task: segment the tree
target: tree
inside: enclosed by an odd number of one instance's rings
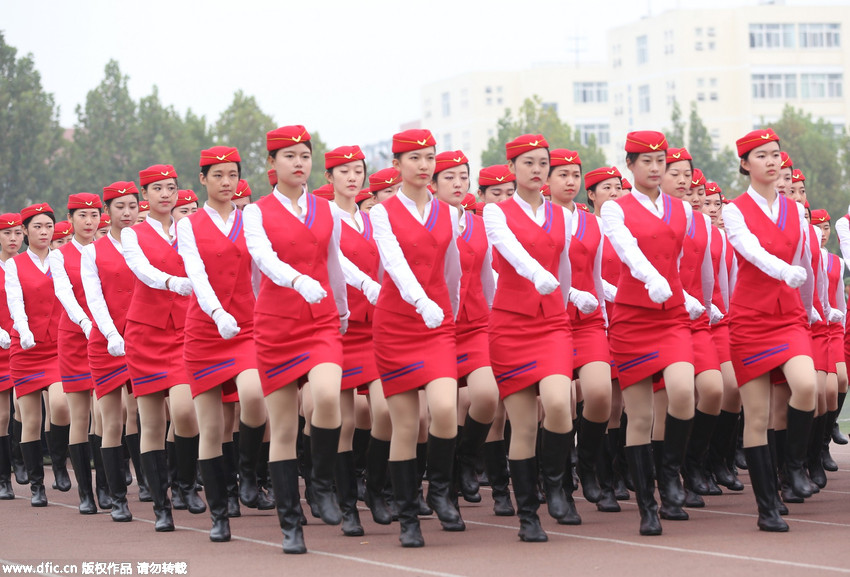
[[[666,134],[668,143],[671,146],[679,147],[684,145],[685,139],[686,126],[682,118],[682,113],[678,101],[674,99],[673,103],[673,107],[671,115],[672,128],[667,130]]]
[[[313,162],[310,177],[308,183],[309,190],[311,191],[327,183],[324,166],[324,156],[328,149],[327,145],[323,141],[317,131],[311,133],[312,153]]]
[[[4,35],[0,31],[0,135],[0,209],[4,212],[17,212],[27,204],[38,201],[56,202],[64,191],[61,180],[63,174],[53,164],[64,144],[63,133],[58,121],[58,110],[55,105],[53,96],[43,90],[39,73],[35,69],[34,61],[31,55],[18,58],[16,49],[6,44]]]
[[[738,161],[734,153],[729,147],[725,147],[721,152],[715,153],[712,139],[698,112],[696,102],[692,102],[689,119],[689,135],[687,148],[693,159],[694,166],[702,170],[708,180],[717,182],[723,190],[730,194],[734,191],[743,190],[737,184],[736,180],[738,175]]]
[[[235,93],[232,103],[220,116],[213,130],[217,144],[238,147],[241,159],[242,177],[249,182],[255,197],[266,194],[269,189],[266,166],[266,161],[268,156],[265,139],[265,134],[276,127],[273,119],[261,109],[253,96],[247,96],[240,90]]]

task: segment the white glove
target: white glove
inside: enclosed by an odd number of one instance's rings
[[[294,282],[293,287],[308,303],[313,304],[319,303],[322,300],[327,296],[327,292],[324,290],[319,282],[306,275],[300,275]]]
[[[846,315],[836,308],[832,308],[828,316],[828,322],[833,323],[839,324],[843,324]],[[2,345],[2,340],[0,340],[0,345]]]
[[[787,266],[781,274],[781,279],[790,287],[795,289],[801,287],[805,282],[807,278],[806,270],[800,266]]]
[[[812,306],[808,311],[808,320],[810,325],[812,325],[822,320],[823,320],[817,310]]]
[[[534,273],[531,280],[534,284],[537,291],[542,295],[548,295],[555,291],[560,285],[560,284],[556,277],[546,270],[541,268],[541,269]]]
[[[434,329],[440,326],[444,319],[444,313],[441,307],[427,297],[423,297],[416,303],[416,312],[421,315],[427,328]]]
[[[89,339],[92,328],[92,321],[87,318],[85,318],[81,321],[80,325],[87,339]]]
[[[19,331],[20,342],[22,349],[26,350],[34,347],[36,343],[35,342],[34,337],[30,330],[26,329]]]
[[[11,342],[11,338],[8,332],[0,328],[0,348],[6,350],[10,348]]]
[[[340,316],[340,332],[342,336],[347,332],[349,324],[349,320],[350,312],[347,312],[344,316]]]
[[[364,283],[362,287],[362,292],[366,297],[370,304],[375,305],[378,299],[380,292],[381,288],[380,284],[368,278]]]
[[[716,305],[712,303],[711,308],[709,314],[710,324],[715,324],[721,321],[725,316]]]
[[[241,330],[234,317],[219,307],[212,315],[212,319],[215,323],[221,337],[226,340],[235,337]]]
[[[569,292],[569,299],[572,304],[576,306],[581,313],[585,314],[589,314],[595,311],[599,305],[598,301],[591,293],[571,288]]]
[[[168,282],[168,286],[169,290],[183,296],[188,296],[192,294],[192,285],[189,279],[185,277],[171,277]]]
[[[114,332],[107,337],[107,350],[110,355],[115,357],[125,356],[125,342],[121,335],[116,332]]]
[[[608,282],[603,280],[603,284],[604,298],[607,302],[614,302],[617,292],[617,287]]]
[[[659,275],[645,285],[650,298],[654,303],[661,304],[667,301],[673,294],[668,281],[663,276]]]
[[[703,304],[699,302],[700,301],[686,292],[684,293],[685,303],[685,307],[689,314],[691,320],[695,320],[699,318],[706,310]]]

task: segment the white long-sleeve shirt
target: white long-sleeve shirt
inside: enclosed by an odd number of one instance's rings
[[[379,203],[370,210],[370,218],[384,271],[389,275],[399,290],[401,297],[415,308],[417,301],[423,298],[430,298],[419,283],[405,258],[397,238],[392,229],[386,208]],[[452,227],[452,240],[446,250],[445,256],[444,273],[454,317],[457,317],[459,307],[461,271],[459,256],[456,242],[458,234],[458,212],[454,207],[448,206]],[[424,225],[430,214],[433,196],[429,194],[429,198],[424,210],[424,214],[420,214],[415,202],[399,190],[396,196],[417,222]]]
[[[508,225],[503,209],[488,203],[484,209],[483,216],[489,242],[507,260],[520,276],[532,281],[534,274],[546,269],[534,259],[522,245]],[[564,247],[559,258],[559,272],[558,276],[565,308],[569,302],[571,289],[571,270],[569,258],[569,248],[572,234],[566,234]],[[503,202],[515,202],[533,222],[542,227],[545,223],[545,203],[541,203],[536,211],[523,199],[517,193]],[[567,209],[553,204],[552,209],[562,211],[566,230],[573,231],[573,214]]]
[[[488,246],[484,257],[484,261],[480,273],[483,294],[488,305],[492,309],[492,303],[495,295],[496,283],[496,274],[492,267],[492,248],[488,238]],[[459,227],[458,225],[459,236],[465,232],[466,228],[466,212],[463,206],[458,207],[459,215]]]
[[[80,325],[84,319],[88,318],[80,303],[77,300],[73,290],[72,284],[65,268],[64,253],[60,250],[52,250],[49,255],[50,270],[52,274],[55,294],[63,306],[71,321],[75,324]],[[70,242],[81,254],[84,249],[84,245],[80,244],[76,239],[72,237]]]
[[[273,248],[264,228],[262,213],[258,205],[250,204],[243,209],[243,224],[247,246],[254,262],[262,272],[277,285],[286,288],[293,288],[292,283],[301,274],[289,264],[280,260]],[[340,317],[345,317],[348,313],[346,282],[341,266],[339,243],[341,227],[339,212],[330,207],[333,221],[333,231],[328,247],[328,256],[327,261],[329,281]],[[295,202],[301,210],[297,213],[289,198],[280,193],[276,186],[272,193],[273,197],[288,211],[304,224],[307,214],[307,195],[305,190]]]
[[[602,265],[604,242],[604,226],[602,220],[596,215],[589,213],[585,213],[585,218],[590,219],[595,219],[600,231],[600,240],[598,244],[594,260],[592,275],[594,286],[594,291],[593,295],[597,300],[601,307],[604,320],[606,327],[608,323],[607,310],[605,305],[606,297],[606,283],[602,278]],[[572,213],[573,215],[571,233],[572,237],[576,234],[579,224],[579,218],[574,211],[579,210],[574,203]],[[609,288],[609,293],[613,287],[615,293],[616,289],[608,282]]]
[[[838,256],[839,270],[839,280],[836,284],[834,296],[834,300],[836,304],[836,308],[846,315],[847,310],[846,305],[846,299],[844,290],[845,286],[843,281],[844,277],[844,260]],[[829,254],[825,247],[821,249],[824,266],[824,276],[827,276],[827,283],[828,281],[828,273],[827,271],[829,259]]]
[[[81,263],[81,274],[82,282],[90,312],[99,330],[107,339],[112,335],[119,334],[110,313],[103,293],[98,270],[97,260],[97,252],[93,243],[83,248]],[[120,254],[124,252],[121,243],[113,237],[110,231],[106,236]]]
[[[17,266],[14,259],[8,259],[5,264],[5,287],[7,298],[7,303],[15,330],[20,333],[29,330],[28,322],[22,288],[20,282],[17,272]],[[32,250],[28,248],[25,253],[33,262],[39,270],[46,274],[50,271],[49,258],[42,261]]]
[[[121,243],[123,247],[123,253],[128,266],[141,281],[151,288],[162,290],[168,290],[165,282],[172,276],[154,267],[138,243],[138,236],[131,226],[121,230]],[[169,234],[165,233],[161,224],[156,220],[148,216],[145,221],[165,240],[172,245],[175,232],[173,219],[169,229]]]
[[[850,266],[850,239],[850,221],[846,218],[842,217],[835,220],[833,227],[838,237],[841,255],[846,266]],[[848,214],[850,214],[850,207],[848,207]]]
[[[355,264],[348,259],[341,250],[339,256],[342,270],[347,284],[358,290],[362,290],[366,281],[371,280],[369,276],[358,268]],[[351,228],[361,234],[364,228],[363,216],[358,208],[353,215],[342,209],[332,202],[331,205],[332,210],[338,213],[341,223]]]

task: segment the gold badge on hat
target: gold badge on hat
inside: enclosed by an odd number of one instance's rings
[[[422,140],[418,140],[415,142],[421,146],[425,146],[427,142],[427,138]]]

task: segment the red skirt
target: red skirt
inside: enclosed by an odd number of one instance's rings
[[[343,368],[341,390],[348,390],[366,385],[379,378],[379,374],[375,359],[372,325],[372,321],[355,321],[349,323],[347,331],[342,337],[343,355]]]
[[[588,322],[575,321],[571,323],[574,356],[573,363],[574,378],[578,378],[578,368],[592,362],[611,363],[611,353],[602,317],[590,318]]]
[[[621,303],[614,309],[609,328],[609,340],[612,354],[617,366],[620,388],[624,389],[649,377],[660,376],[663,369],[677,362],[694,363],[694,358],[689,316],[684,306],[679,306],[668,309],[652,309],[634,306]]]
[[[12,389],[13,387],[13,383],[10,372],[10,358],[9,351],[0,349],[0,392]]]
[[[89,364],[88,353],[88,340],[82,330],[76,331],[59,330],[57,353],[64,393],[91,391],[94,387],[93,378]]]
[[[11,334],[10,359],[10,371],[17,398],[42,390],[54,383],[61,381],[56,340],[41,341],[36,343],[35,347],[25,350],[21,349],[19,334],[13,330]]]
[[[137,397],[167,390],[176,385],[190,383],[183,357],[184,329],[175,327],[172,319],[169,317],[166,327],[161,329],[127,319],[124,338],[126,343],[126,360],[132,382],[133,394]]]
[[[730,313],[730,345],[732,361],[739,387],[744,385],[759,376],[770,373],[795,356],[803,355],[811,357],[812,353],[811,338],[809,334],[807,319],[802,307],[795,313],[771,315],[758,312],[752,309],[733,307]]]
[[[456,329],[454,323],[449,317],[437,329],[428,329],[420,318],[416,319],[380,308],[376,308],[373,323],[374,353],[385,397],[417,389],[438,378],[448,378],[457,379]]]
[[[263,389],[265,395],[296,381],[301,385],[306,382],[306,375],[313,367],[324,363],[343,364],[342,339],[339,320],[336,315],[328,315],[314,319],[288,319],[255,312],[254,337],[257,356],[257,364]]]
[[[619,374],[612,354],[610,354],[611,346],[610,333],[609,328],[606,328],[606,336],[608,344],[609,354],[609,363],[611,367],[611,375],[612,381],[619,378]],[[606,302],[605,304],[610,326],[610,320],[613,313],[614,307],[614,303],[610,302]]]
[[[837,372],[836,364],[845,362],[844,350],[845,344],[844,342],[845,338],[844,327],[840,324],[836,323],[829,323],[829,344],[828,348],[829,368],[828,372],[833,373]]]
[[[111,392],[121,387],[129,384],[130,377],[126,362],[126,357],[114,357],[107,352],[107,340],[97,328],[93,326],[88,343],[88,355],[95,392],[98,399]]]
[[[567,353],[573,349],[573,345],[568,318],[566,313],[546,318],[540,308],[536,317],[532,317],[498,309],[493,309],[490,316],[489,333],[490,358],[499,389],[501,399],[538,383],[542,378],[553,375],[563,375],[570,379],[573,373],[573,358]]]
[[[253,320],[239,323],[240,331],[236,336],[228,340],[223,339],[213,321],[187,317],[185,331],[185,338],[183,346],[183,356],[185,367],[191,378],[189,382],[193,398],[219,385],[222,387],[222,402],[235,402],[238,398],[238,392],[235,401],[228,401],[236,390],[235,377],[246,370],[257,368],[257,357],[253,337]]]
[[[461,312],[456,324],[456,347],[458,376],[460,381],[458,385],[466,386],[464,377],[476,370],[491,365],[489,350],[489,335],[488,331],[489,317],[485,316],[472,321],[467,318],[466,309]]]
[[[696,375],[708,370],[720,370],[720,363],[716,348],[709,323],[708,314],[703,314],[697,319],[691,322],[691,334],[694,353],[694,371]]]
[[[711,335],[716,350],[719,363],[722,363],[731,361],[730,338],[728,317],[726,317],[718,323],[710,326]]]
[[[818,371],[829,372],[829,332],[828,323],[824,321],[820,321],[810,326],[810,331],[812,342],[812,356],[815,368]]]

